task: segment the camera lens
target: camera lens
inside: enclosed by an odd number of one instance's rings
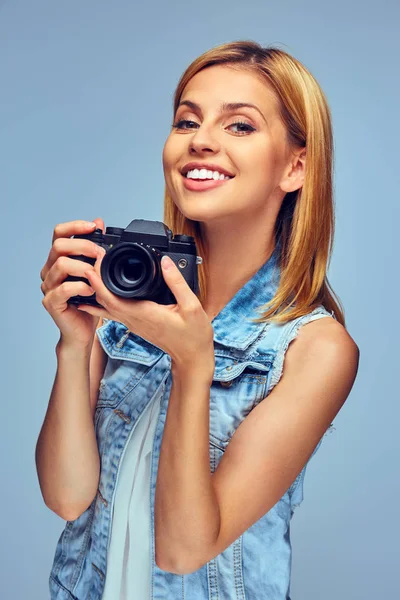
[[[121,297],[132,298],[150,297],[156,295],[162,282],[162,274],[159,260],[151,248],[136,243],[124,242],[110,249],[103,259],[101,266],[101,275],[104,283],[110,291]]]
[[[117,280],[124,283],[124,285],[132,287],[137,287],[144,279],[146,272],[146,267],[143,261],[137,256],[129,256],[119,260],[115,267],[116,271],[115,275]]]

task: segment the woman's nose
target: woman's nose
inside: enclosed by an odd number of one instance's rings
[[[190,139],[189,148],[190,153],[196,153],[200,154],[203,152],[218,152],[220,149],[220,143],[208,130],[204,128],[199,128],[196,132]]]

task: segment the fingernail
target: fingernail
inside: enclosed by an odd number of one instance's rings
[[[94,222],[86,222],[86,226],[91,227],[95,226],[97,227],[96,223]]]
[[[161,261],[161,263],[164,269],[169,269],[173,266],[173,262],[172,261],[168,256],[164,255],[163,254]]]

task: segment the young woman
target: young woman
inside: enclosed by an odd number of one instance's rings
[[[49,257],[41,272],[43,304],[62,332],[57,347],[58,368],[46,416],[37,444],[36,457],[40,485],[46,505],[68,521],[58,543],[49,581],[52,599],[104,600],[134,598],[142,600],[209,599],[283,600],[290,598],[290,519],[303,498],[305,468],[353,387],[360,351],[346,329],[343,313],[330,291],[326,273],[332,247],[334,224],[332,181],[333,144],[329,106],[316,80],[298,60],[281,50],[244,40],[210,49],[191,64],[181,78],[175,94],[172,127],[163,150],[163,165],[166,183],[164,222],[174,233],[193,235],[203,263],[199,267],[199,294],[193,293],[175,264],[162,261],[162,275],[177,304],[161,305],[147,300],[124,300],[109,292],[100,276],[101,250],[94,242],[69,237],[105,225],[100,218],[92,225],[79,221],[56,225]],[[94,293],[102,308],[82,304],[78,310],[65,302],[71,295]],[[79,253],[97,258],[94,266],[67,257]],[[87,278],[90,283],[63,282],[68,274]]]

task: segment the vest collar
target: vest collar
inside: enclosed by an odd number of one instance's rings
[[[251,319],[260,317],[260,312],[256,312],[257,308],[267,303],[274,295],[279,284],[280,275],[279,260],[281,246],[279,240],[269,258],[254,275],[234,296],[224,307],[212,321],[214,332],[214,341],[219,344],[240,350],[244,350],[257,339],[268,323],[252,323]]]

